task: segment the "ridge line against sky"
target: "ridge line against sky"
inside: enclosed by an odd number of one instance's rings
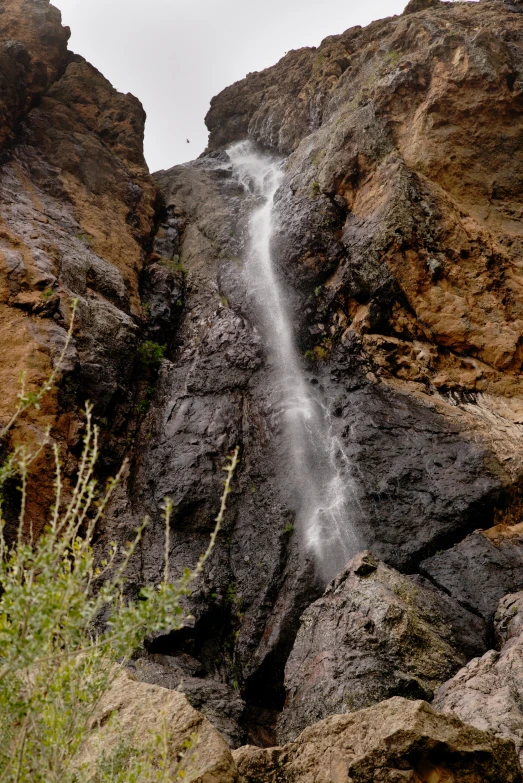
[[[141,100],[148,115],[145,142],[145,153],[151,172],[196,158],[206,148],[207,132],[203,121],[211,98],[249,72],[262,70],[274,64],[289,50],[307,46],[318,46],[326,36],[338,34],[355,25],[365,25],[376,19],[401,13],[407,0],[369,0],[365,3],[343,0],[268,0],[256,5],[252,0],[104,0],[51,0],[62,12],[63,22],[72,29],[70,48],[87,59],[120,91],[133,93]]]

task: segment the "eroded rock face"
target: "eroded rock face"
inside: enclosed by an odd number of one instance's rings
[[[263,749],[244,747],[233,753],[242,778],[248,783],[329,781],[353,781],[357,783],[389,783],[430,781],[436,783],[455,780],[470,783],[516,783],[522,779],[513,744],[465,725],[453,716],[439,715],[424,701],[410,701],[397,697],[351,715],[335,715],[305,730],[294,742],[282,747]]]
[[[234,743],[245,740],[269,745],[284,701],[284,669],[304,611],[323,593],[325,578],[295,525],[294,475],[287,456],[279,392],[242,270],[248,216],[255,206],[232,178],[225,147],[245,136],[288,158],[276,203],[279,221],[274,246],[280,277],[285,281],[306,378],[317,390],[352,466],[354,503],[347,523],[377,559],[380,581],[368,574],[370,618],[380,630],[374,636],[354,619],[354,645],[371,667],[387,672],[384,681],[364,694],[372,701],[412,687],[408,694],[428,696],[437,684],[482,649],[482,623],[419,580],[407,580],[392,568],[415,572],[423,559],[427,574],[446,550],[477,528],[491,526],[494,508],[521,475],[523,304],[521,300],[523,17],[513,4],[412,2],[404,15],[326,39],[319,48],[292,52],[275,67],[233,85],[213,101],[209,118],[210,152],[198,162],[157,174],[161,199],[142,159],[143,110],[135,98],[118,94],[92,66],[66,50],[68,32],[47,0],[9,0],[0,8],[1,145],[0,197],[0,421],[14,408],[19,371],[28,368],[31,389],[43,381],[64,342],[71,298],[79,298],[77,324],[60,389],[16,437],[33,443],[48,424],[64,448],[65,476],[72,475],[79,438],[79,407],[90,397],[111,449],[104,472],[128,452],[131,464],[99,541],[125,541],[145,513],[152,519],[130,574],[130,592],[163,576],[164,531],[160,508],[166,494],[176,503],[171,534],[172,576],[194,563],[205,548],[221,494],[224,458],[238,444],[242,457],[220,542],[187,606],[196,621],[182,632],[151,640],[150,653],[168,660],[151,664],[144,677],[178,688],[177,660],[196,660],[196,670],[184,679],[189,695]],[[471,588],[463,568],[453,596],[487,618],[504,592],[520,589],[518,555],[513,553],[509,581],[504,566]],[[52,495],[52,477],[44,458],[38,469],[28,508],[35,532]],[[136,348],[144,338],[165,346],[165,359],[156,370],[136,367]],[[401,643],[416,638],[422,649],[402,658]],[[331,709],[337,709],[346,692],[333,684]],[[345,672],[345,648],[333,626],[332,635]],[[355,602],[347,616],[355,618],[361,608]],[[396,589],[413,599],[410,608]],[[340,596],[327,593],[323,606]]]
[[[521,631],[523,619],[522,605],[523,593],[506,596],[500,603],[495,620],[497,636],[502,644],[501,651],[491,650],[481,657],[473,659],[450,680],[441,686],[434,699],[434,708],[445,713],[457,715],[460,719],[476,727],[514,741],[521,761],[523,757],[523,637]]]
[[[523,471],[520,448],[522,413],[519,349],[522,332],[518,251],[521,241],[519,170],[523,168],[519,143],[523,20],[508,7],[498,2],[411,5],[408,14],[329,38],[316,50],[293,51],[275,67],[233,85],[213,101],[209,118],[211,152],[194,163],[157,173],[167,209],[154,264],[165,269],[164,255],[183,270],[183,309],[176,305],[174,287],[152,269],[148,289],[152,310],[174,316],[177,326],[137,441],[129,482],[106,535],[124,537],[145,513],[153,519],[133,576],[136,585],[159,578],[162,569],[163,527],[158,510],[166,493],[178,504],[172,532],[172,569],[175,574],[203,551],[221,491],[220,467],[228,450],[239,443],[243,452],[222,540],[190,605],[196,625],[183,636],[155,641],[155,651],[166,655],[189,654],[201,660],[212,676],[240,687],[252,742],[274,742],[273,726],[284,699],[283,672],[303,612],[323,591],[312,556],[302,547],[302,531],[296,529],[293,483],[281,417],[281,402],[241,266],[246,250],[246,221],[255,204],[232,179],[225,147],[245,136],[286,156],[284,180],[275,201],[279,224],[273,247],[279,273],[287,286],[298,352],[302,354],[307,380],[316,387],[332,417],[332,426],[353,467],[354,501],[347,524],[355,528],[360,545],[392,567],[411,572],[437,551],[447,549],[477,528],[491,527],[494,507]]]
[[[285,668],[286,703],[278,724],[280,741],[293,740],[307,726],[331,714],[353,712],[395,695],[431,700],[435,689],[465,662],[485,649],[485,626],[478,618],[464,610],[454,601],[421,580],[414,581],[377,561],[368,552],[357,556],[331,584],[323,596],[303,613],[296,641]]]
[[[436,584],[449,593],[464,606],[481,615],[487,621],[492,620],[500,599],[507,594],[523,588],[523,523],[511,526],[500,525],[485,531],[475,532],[453,547],[422,562],[421,569]]]
[[[130,383],[141,317],[139,280],[144,258],[144,244],[152,231],[156,188],[148,174],[142,149],[145,114],[134,96],[119,94],[95,68],[67,50],[68,28],[62,28],[59,11],[46,0],[8,0],[0,10],[0,72],[3,82],[0,139],[3,155],[0,170],[0,373],[2,380],[0,420],[5,421],[14,409],[21,370],[26,372],[29,389],[40,386],[63,347],[73,297],[79,299],[74,338],[63,371],[61,393],[48,395],[40,412],[14,436],[33,445],[47,426],[64,451],[66,477],[75,468],[72,454],[78,443],[81,411],[87,398],[92,401],[108,442],[122,436],[122,417],[115,410],[131,406]],[[37,466],[29,501],[29,518],[38,531],[52,495],[52,458],[46,452]]]
[[[521,88],[523,19],[517,7],[495,2],[476,4],[411,4],[406,14],[327,38],[318,48],[291,52],[272,69],[251,75],[214,98],[208,118],[211,150],[245,135],[288,154],[287,180],[279,196],[279,209],[284,213],[281,264],[291,279],[322,291],[310,304],[311,327],[319,322],[325,327],[316,337],[326,347],[347,328],[358,335],[379,376],[417,395],[429,393],[438,404],[453,398],[461,404],[446,416],[463,419],[468,429],[487,437],[497,454],[520,463],[513,451],[523,412],[519,382],[521,330],[518,254],[521,243]]]

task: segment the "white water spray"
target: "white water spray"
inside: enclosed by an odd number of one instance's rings
[[[333,431],[330,413],[305,377],[295,346],[283,287],[275,269],[271,252],[271,240],[275,229],[274,198],[284,176],[281,161],[259,153],[250,142],[241,142],[228,149],[233,174],[248,193],[260,200],[262,204],[252,212],[249,223],[249,246],[245,266],[245,272],[258,309],[262,329],[274,368],[283,410],[290,458],[294,466],[295,485],[292,490],[298,528],[303,534],[306,547],[313,551],[322,575],[327,579],[331,579],[360,548],[351,519],[356,501],[350,463],[339,439]]]

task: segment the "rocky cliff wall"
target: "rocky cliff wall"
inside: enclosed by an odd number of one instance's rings
[[[326,39],[318,48],[289,53],[277,66],[229,87],[211,103],[209,151],[197,162],[157,174],[170,213],[179,215],[180,246],[171,250],[185,271],[186,306],[141,436],[144,448],[134,466],[124,520],[132,507],[155,517],[162,495],[171,493],[178,505],[174,555],[178,566],[202,548],[219,491],[219,465],[227,449],[240,442],[243,461],[224,537],[193,606],[197,623],[184,639],[163,640],[154,648],[162,653],[189,652],[222,678],[238,684],[248,707],[243,719],[259,742],[284,702],[283,671],[304,607],[321,593],[312,562],[301,546],[288,493],[292,478],[274,383],[240,266],[246,250],[246,219],[253,206],[230,176],[226,146],[245,137],[286,158],[284,181],[275,198],[279,222],[274,252],[293,299],[295,334],[309,381],[319,388],[334,415],[335,427],[355,469],[354,519],[361,544],[390,565],[412,574],[426,558],[457,544],[476,528],[488,528],[518,496],[521,471],[520,277],[521,215],[520,159],[523,22],[519,6],[495,2],[457,4],[435,3]],[[145,548],[140,579],[156,573],[162,532],[158,522]]]
[[[274,744],[277,725],[285,738],[331,711],[348,712],[392,696],[429,699],[442,682],[494,642],[492,619],[500,596],[523,589],[523,543],[520,528],[522,399],[521,192],[523,21],[520,4],[411,2],[403,15],[328,38],[318,48],[291,52],[272,69],[249,76],[212,100],[209,150],[199,161],[149,176],[142,154],[143,110],[135,98],[119,94],[88,62],[68,52],[58,13],[44,0],[9,0],[0,18],[3,117],[0,135],[0,330],[1,421],[13,407],[20,369],[34,386],[43,379],[64,340],[70,300],[80,299],[74,339],[60,385],[39,415],[25,422],[17,438],[34,439],[47,423],[67,454],[67,471],[75,469],[82,405],[89,396],[105,435],[105,473],[127,454],[131,463],[100,540],[125,540],[145,513],[152,520],[132,573],[131,590],[162,576],[164,541],[160,507],[165,494],[176,502],[171,539],[172,574],[193,563],[205,547],[220,496],[223,459],[232,446],[240,445],[242,459],[221,540],[189,603],[195,619],[182,633],[151,640],[147,655],[133,665],[138,678],[184,692],[233,743]],[[279,225],[273,248],[290,295],[296,339],[307,381],[320,391],[353,467],[354,500],[351,520],[373,567],[355,562],[322,598],[325,584],[297,529],[292,494],[293,478],[274,375],[242,270],[248,218],[255,205],[232,177],[226,147],[244,137],[285,159],[285,176],[276,197]],[[38,469],[30,507],[36,524],[50,496],[51,474],[46,456]],[[166,348],[158,367],[138,349],[147,340]]]
[[[22,427],[16,437],[34,444],[47,426],[63,448],[67,473],[74,469],[74,454],[80,437],[81,411],[86,399],[92,400],[108,437],[121,435],[122,420],[115,414],[119,406],[128,404],[130,381],[141,317],[139,286],[145,247],[153,228],[156,190],[143,158],[142,143],[145,114],[136,98],[119,94],[95,68],[66,49],[70,30],[61,26],[60,13],[45,0],[11,0],[0,7],[0,59],[2,115],[0,134],[0,374],[2,385],[0,416],[3,421],[14,408],[21,371],[26,373],[29,390],[40,386],[63,345],[73,297],[79,300],[74,339],[68,355],[60,389],[47,398],[41,411]],[[40,461],[30,499],[30,516],[37,527],[51,496],[52,480],[49,451]]]

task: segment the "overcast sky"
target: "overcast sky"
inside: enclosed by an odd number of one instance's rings
[[[73,29],[69,48],[83,56],[101,71],[119,91],[133,93],[141,100],[147,113],[145,152],[151,172],[196,158],[206,146],[207,136],[204,120],[211,98],[228,85],[244,77],[248,72],[261,70],[277,62],[288,50],[306,46],[317,46],[324,37],[342,32],[352,26],[402,12],[406,0],[256,0],[95,0],[51,0],[62,11],[63,21]]]

